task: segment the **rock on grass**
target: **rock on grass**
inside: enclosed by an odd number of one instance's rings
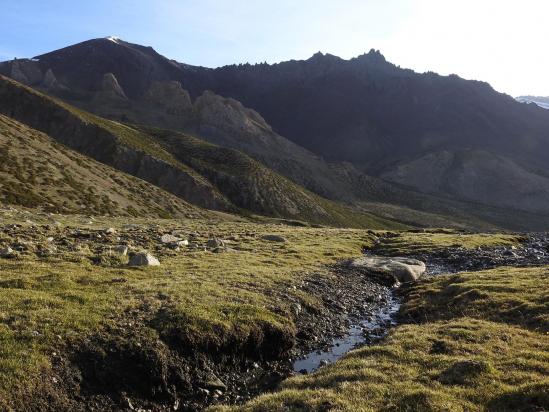
[[[132,256],[131,257],[128,264],[130,266],[159,266],[160,264],[159,260],[155,257],[149,253],[148,253],[142,252],[144,253],[137,253]]]
[[[287,241],[285,238],[279,235],[269,234],[270,235],[265,235],[260,239],[272,242],[278,242],[283,243]]]

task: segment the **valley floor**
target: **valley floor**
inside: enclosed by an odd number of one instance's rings
[[[222,215],[218,219],[154,220],[52,215],[7,207],[0,210],[0,286],[0,410],[196,410],[209,406],[221,410],[422,410],[542,410],[549,408],[549,347],[548,266],[502,267],[476,272],[435,276],[401,289],[400,324],[382,342],[353,351],[344,358],[309,375],[291,377],[291,360],[313,347],[321,347],[347,329],[349,320],[366,310],[374,310],[386,291],[378,284],[341,272],[337,263],[368,250],[383,254],[441,253],[450,250],[479,255],[484,250],[516,251],[519,260],[524,238],[511,235],[478,235],[450,231],[396,232],[300,227],[269,223],[255,223]],[[159,266],[129,267],[125,247],[132,251],[147,250],[161,261]],[[259,393],[277,388],[282,380],[279,390],[250,399]]]

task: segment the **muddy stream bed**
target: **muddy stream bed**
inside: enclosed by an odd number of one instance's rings
[[[376,301],[377,305],[373,306],[363,305],[364,311],[350,314],[345,321],[349,324],[346,331],[343,335],[333,337],[329,343],[325,341],[316,348],[299,356],[292,364],[293,372],[301,374],[311,373],[321,367],[336,361],[350,351],[364,345],[375,343],[384,337],[392,327],[397,325],[395,317],[400,307],[399,299],[394,288],[385,287],[383,298]],[[487,249],[479,249],[449,248],[434,252],[406,256],[425,262],[426,266],[424,277],[467,271],[476,271],[493,268],[499,266],[528,266],[549,264],[549,238],[547,234],[531,234],[520,247],[499,247]],[[364,252],[370,255],[383,254],[375,250]],[[361,297],[372,302],[371,297]]]

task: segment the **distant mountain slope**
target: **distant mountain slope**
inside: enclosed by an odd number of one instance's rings
[[[533,103],[540,107],[545,109],[549,109],[549,97],[533,96],[520,96],[516,98],[517,101],[523,103]]]
[[[508,157],[498,155],[482,150],[466,150],[446,150],[438,152],[433,152],[406,163],[401,163],[394,169],[382,175],[386,179],[414,187],[420,187],[427,193],[445,194],[451,197],[488,204],[494,203],[504,207],[515,209],[524,209],[545,214],[549,203],[549,179],[544,173],[537,174],[527,169]]]
[[[408,221],[417,210],[419,225],[429,213],[437,221],[442,216],[450,216],[450,223],[489,222],[498,226],[538,220],[533,214],[549,214],[546,185],[549,135],[549,113],[534,106],[519,104],[509,97],[496,92],[485,83],[404,70],[388,62],[376,50],[349,61],[320,53],[305,61],[293,61],[272,65],[238,65],[212,69],[186,65],[163,57],[152,49],[115,39],[95,39],[26,60],[0,63],[0,72],[61,98],[84,109],[112,119],[183,131],[220,145],[242,151],[298,184],[325,197],[361,205],[379,214],[382,204],[391,204],[395,219]],[[469,158],[468,163],[452,165],[452,179],[442,179],[434,187],[427,187],[422,177],[430,165],[416,166],[443,152],[459,153],[463,151],[483,153]],[[456,175],[470,167],[488,175],[484,176]],[[506,188],[507,179],[521,183],[521,190],[513,191]],[[455,178],[460,179],[466,190],[453,187]],[[457,163],[466,157],[454,156]]]
[[[413,158],[428,151],[466,147],[489,150],[533,161],[545,162],[549,156],[546,146],[549,139],[549,114],[537,108],[519,104],[509,96],[497,93],[486,83],[461,79],[457,76],[442,76],[432,73],[419,74],[390,64],[377,50],[350,60],[344,60],[334,56],[318,54],[305,61],[293,61],[272,65],[236,65],[203,72],[187,71],[187,81],[182,84],[195,96],[206,88],[222,95],[235,98],[258,111],[282,135],[315,152],[336,160],[348,160],[373,172],[390,168],[393,162]]]
[[[100,214],[157,217],[188,217],[207,216],[208,213],[144,181],[128,175],[80,154],[58,143],[47,135],[0,114],[0,198],[2,202],[30,207],[40,207],[47,211],[58,211],[66,213]]]
[[[298,219],[314,223],[378,228],[387,227],[401,227],[402,225],[336,204],[311,193],[273,172],[242,153],[217,147],[183,135],[176,141],[169,144],[141,129],[100,118],[55,100],[6,78],[0,76],[0,112],[48,134],[69,147],[123,171],[144,179],[190,202],[203,207],[225,211],[263,214],[279,218]]]

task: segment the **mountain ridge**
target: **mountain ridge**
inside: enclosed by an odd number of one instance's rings
[[[0,63],[0,72],[13,72],[14,65],[26,66],[27,80],[36,87],[101,116],[123,121],[146,123],[153,126],[191,133],[217,144],[241,150],[294,181],[323,196],[348,202],[370,202],[375,192],[367,191],[357,194],[349,182],[367,179],[382,179],[373,185],[384,186],[394,195],[385,200],[409,207],[429,203],[422,199],[412,204],[406,199],[414,191],[437,197],[437,208],[448,199],[543,214],[548,213],[545,162],[549,157],[546,147],[549,116],[540,109],[517,103],[509,96],[495,92],[486,82],[464,80],[455,75],[441,76],[431,73],[419,74],[388,62],[379,51],[374,50],[349,60],[319,53],[306,60],[283,62],[275,64],[235,65],[212,69],[175,62],[160,55],[151,48],[132,44],[120,40],[96,39],[38,56],[34,61]],[[442,187],[426,188],[420,177],[423,169],[412,166],[434,153],[450,151],[457,160],[462,150],[490,154],[489,163],[497,168],[490,171],[494,185],[503,188],[507,179],[520,181],[526,174],[540,182],[540,190],[529,193],[525,202],[523,192],[508,191],[509,201],[501,202],[501,198],[486,197],[483,189],[485,181],[465,172],[464,164],[452,170],[457,179],[469,183],[468,192],[452,190],[451,181]],[[230,126],[230,119],[222,118],[220,122],[203,121],[194,106],[210,89],[218,96],[213,99],[217,105],[238,108],[232,111],[243,118],[241,123]],[[247,138],[240,124],[249,123],[261,126]],[[50,71],[50,90],[37,76],[37,69],[42,73]],[[75,78],[86,77],[85,88],[80,82],[70,83]],[[503,167],[500,158],[514,167]],[[88,68],[91,60],[100,68]],[[334,179],[334,175],[345,176],[344,180]],[[398,184],[383,183],[383,178]],[[435,211],[430,207],[421,211]]]

